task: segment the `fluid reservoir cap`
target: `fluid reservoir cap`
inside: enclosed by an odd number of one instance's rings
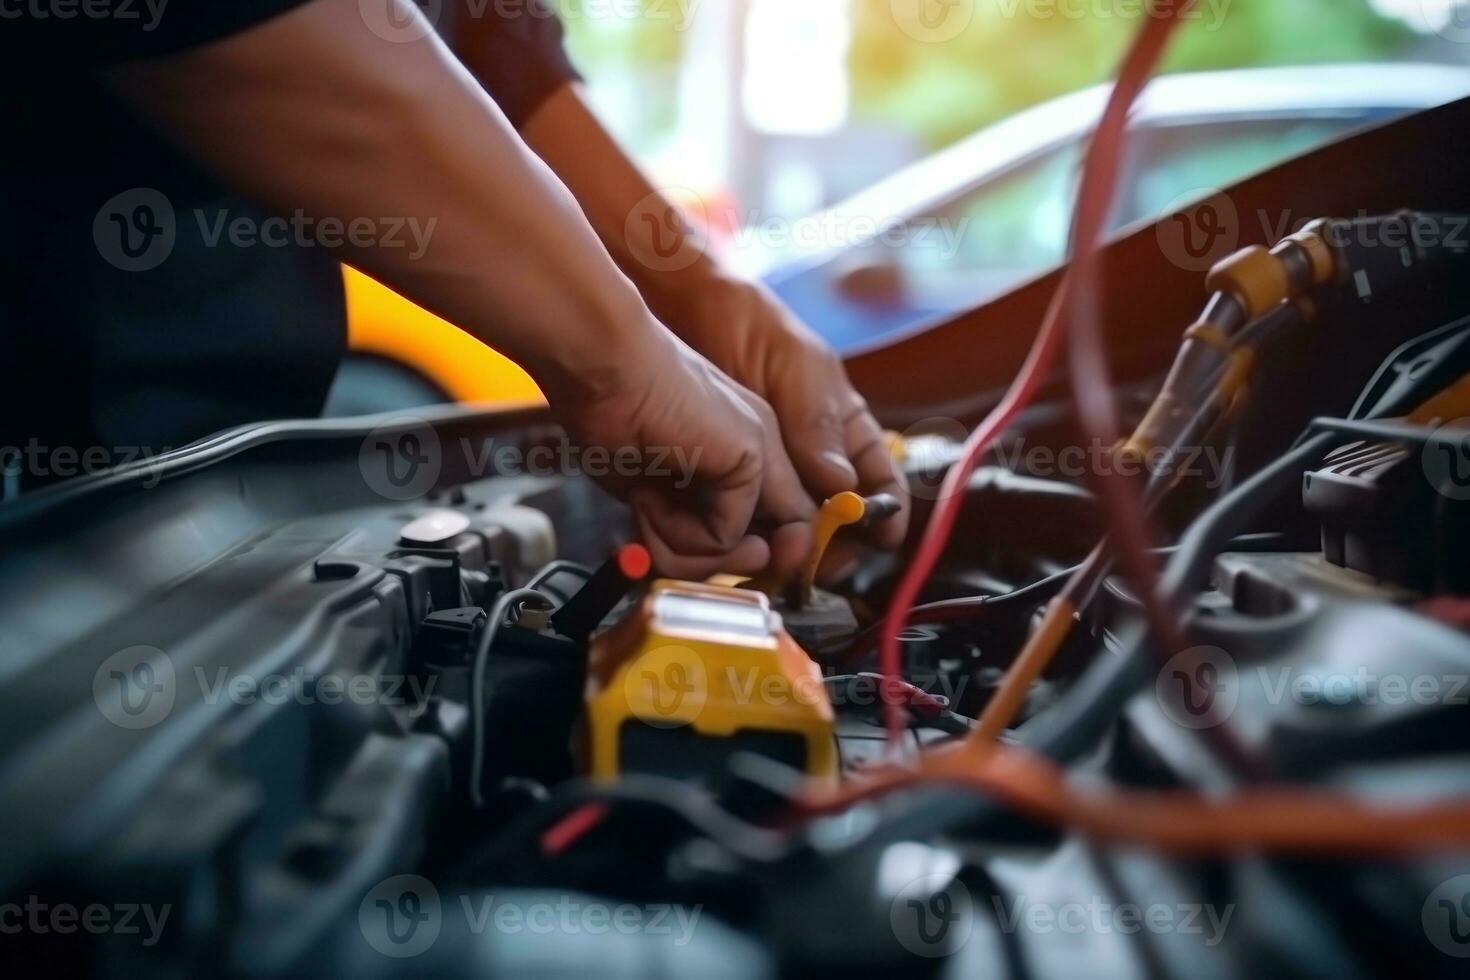
[[[444,543],[467,530],[471,523],[469,517],[457,511],[445,509],[438,509],[427,513],[404,526],[400,533],[400,544],[407,546],[424,547],[433,547]]]

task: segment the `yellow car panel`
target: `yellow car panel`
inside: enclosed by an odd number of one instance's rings
[[[345,266],[343,271],[347,305],[349,349],[354,353],[380,357],[410,368],[438,386],[455,402],[500,405],[544,403],[545,399],[534,381],[518,365],[442,318],[420,308],[363,273]]]

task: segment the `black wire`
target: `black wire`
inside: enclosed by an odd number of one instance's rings
[[[1310,431],[1352,436],[1360,439],[1387,442],[1408,442],[1419,446],[1434,445],[1445,445],[1454,448],[1460,447],[1470,433],[1463,429],[1446,432],[1440,429],[1382,421],[1365,421],[1323,417],[1311,422]]]
[[[674,781],[628,777],[613,787],[576,783],[559,787],[545,806],[539,806],[497,841],[493,853],[503,859],[525,856],[540,831],[579,803],[604,802],[636,809],[650,806],[675,815],[692,829],[756,864],[790,857],[804,846],[803,840],[741,822],[706,797]],[[1213,505],[1187,529],[1161,577],[1161,592],[1171,609],[1182,606],[1181,598],[1205,579],[1218,553],[1269,504],[1299,481],[1302,472],[1330,449],[1340,433],[1414,441],[1431,439],[1428,430],[1321,419],[1313,427],[1326,430],[1261,471]],[[1154,662],[1145,627],[1134,627],[1114,652],[1098,657],[1054,706],[1040,713],[1016,732],[1017,742],[1061,765],[1074,761],[1101,741],[1129,699],[1152,679]],[[919,787],[887,804],[887,816],[867,834],[853,840],[851,847],[880,847],[891,841],[921,839],[940,833],[963,831],[966,835],[983,836],[1001,831],[1015,812],[986,797],[945,787]],[[1017,601],[1022,593],[1066,581],[1069,570],[995,600]]]
[[[759,863],[769,863],[789,853],[795,844],[788,834],[751,825],[727,812],[711,796],[675,779],[639,774],[624,774],[612,786],[580,780],[564,783],[552,790],[548,800],[515,819],[477,863],[490,866],[540,858],[539,836],[573,810],[586,804],[607,804],[618,807],[620,818],[628,811],[653,810],[676,817],[691,830],[719,844],[743,858]]]
[[[1099,657],[1054,707],[1037,716],[1020,729],[1020,742],[1059,762],[1071,761],[1101,738],[1126,701],[1153,675],[1154,659],[1148,650],[1146,630],[1136,626],[1120,645],[1120,652]],[[1206,511],[1186,531],[1160,579],[1160,594],[1166,605],[1182,615],[1184,597],[1206,584],[1215,559],[1233,537],[1271,502],[1298,483],[1304,470],[1325,455],[1337,437],[1322,433],[1254,475]]]
[[[1054,706],[1040,713],[1016,731],[1016,740],[1023,746],[1063,766],[1091,751],[1105,736],[1127,702],[1153,679],[1156,659],[1148,647],[1149,631],[1141,624],[1132,628],[1114,650],[1097,657]],[[1161,593],[1171,608],[1178,608],[1182,596],[1206,578],[1219,551],[1267,505],[1298,482],[1303,472],[1329,450],[1338,437],[1328,432],[1312,439],[1253,476],[1206,511],[1186,532],[1160,580]],[[888,815],[859,846],[879,847],[891,841],[924,839],[937,834],[962,834],[976,838],[1001,834],[1016,818],[1013,810],[982,795],[946,787],[922,788],[890,803]],[[1340,420],[1318,420],[1321,426],[1335,425]]]
[[[1076,572],[1086,570],[1073,589],[1074,606],[1084,610],[1096,596],[1097,588],[1113,566],[1104,549],[1109,540],[1105,537],[1083,563],[1017,591],[1000,596],[948,600],[915,607],[908,620],[909,625],[924,625],[931,622],[946,624],[951,621],[926,621],[922,616],[946,613],[967,608],[977,611],[998,605],[1035,598],[1045,602],[1061,591],[1052,586],[1067,583]],[[1184,449],[1204,438],[1219,414],[1228,409],[1218,385],[1229,366],[1221,366],[1207,384],[1210,394],[1166,453],[1169,465],[1152,475],[1146,490],[1145,505],[1150,513],[1160,505],[1174,486],[1175,474],[1170,467]],[[1301,321],[1301,311],[1293,304],[1283,304],[1244,327],[1230,350],[1257,349],[1278,331]],[[849,656],[872,639],[871,634],[883,626],[879,623],[861,633],[854,639]],[[1171,549],[1162,549],[1160,553],[1168,554]]]
[[[650,808],[675,816],[693,830],[758,866],[797,857],[806,850],[806,837],[755,827],[730,815],[710,799],[677,782],[647,777],[626,778],[614,787],[577,783],[560,786],[545,805],[537,807],[497,840],[492,855],[499,860],[524,859],[536,846],[536,838],[553,820],[581,803],[603,802],[634,810]],[[1037,715],[1015,733],[1019,743],[1061,765],[1074,761],[1101,741],[1129,699],[1151,680],[1155,659],[1148,648],[1149,632],[1139,625],[1119,645],[1118,652],[1098,657],[1053,707]],[[1313,425],[1333,430],[1316,436],[1261,471],[1209,508],[1185,533],[1161,577],[1161,592],[1170,608],[1181,606],[1180,598],[1204,579],[1217,555],[1265,507],[1299,480],[1302,472],[1333,446],[1341,420],[1320,420]],[[945,833],[979,838],[1003,833],[1015,824],[1016,812],[986,796],[945,786],[918,787],[883,803],[885,817],[850,842],[844,850],[881,848],[897,840],[919,840]],[[1394,428],[1395,439],[1428,439],[1425,431]],[[1027,587],[1035,590],[1070,573],[1063,573]],[[829,850],[828,857],[840,861],[842,852]]]

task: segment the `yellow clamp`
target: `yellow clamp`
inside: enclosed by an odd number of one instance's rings
[[[1306,254],[1311,269],[1313,284],[1317,286],[1325,285],[1333,280],[1336,274],[1336,259],[1331,247],[1321,233],[1328,223],[1324,220],[1319,219],[1286,239],[1296,245]]]
[[[799,606],[803,606],[811,600],[817,573],[831,541],[841,528],[862,522],[868,510],[868,502],[859,494],[847,491],[828,499],[821,506],[813,522],[813,542],[801,568],[793,597]],[[780,591],[784,583],[769,576],[762,576],[742,582],[741,587],[774,595]],[[731,584],[727,578],[719,584]]]
[[[855,492],[847,491],[836,495],[823,503],[813,524],[813,543],[802,567],[798,585],[798,598],[803,605],[810,601],[818,571],[826,551],[837,532],[841,528],[862,522],[867,512],[867,501]]]
[[[1244,310],[1247,320],[1254,320],[1290,297],[1290,284],[1285,266],[1280,259],[1261,246],[1251,246],[1233,254],[1215,265],[1207,277],[1207,288],[1212,292],[1222,292],[1234,295]]]

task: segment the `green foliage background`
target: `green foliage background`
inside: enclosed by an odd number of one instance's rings
[[[921,133],[931,145],[943,145],[1025,107],[1109,79],[1137,25],[1137,19],[1005,16],[1003,11],[1017,9],[1014,0],[978,0],[974,21],[957,39],[940,44],[922,43],[905,35],[892,17],[888,0],[855,0],[857,27],[851,58],[855,111],[861,117],[901,122]],[[1224,15],[1217,18],[1203,2],[1198,10],[1200,19],[1180,30],[1164,67],[1169,71],[1374,59],[1398,49],[1411,35],[1407,28],[1376,13],[1366,0],[1224,0]],[[1079,3],[1068,10],[1093,6]]]
[[[893,16],[890,0],[853,0],[855,34],[850,56],[854,120],[891,123],[918,135],[930,147],[942,146],[1018,110],[1109,78],[1138,20],[1112,16],[1075,16],[1075,12],[1113,7],[1107,0],[1055,0],[1068,15],[1034,16],[1025,11],[1048,10],[1045,0],[977,0],[974,19],[961,36],[943,43],[925,43],[905,34]],[[1166,64],[1166,71],[1377,59],[1391,54],[1412,37],[1405,26],[1374,11],[1367,0],[1200,0],[1200,18],[1179,33]],[[581,16],[583,0],[557,0],[566,14],[570,46],[577,63],[592,77],[611,71],[665,72],[677,63],[683,37],[667,14],[676,0],[640,0],[644,8],[664,15],[615,21]],[[710,5],[731,0],[701,0]]]

